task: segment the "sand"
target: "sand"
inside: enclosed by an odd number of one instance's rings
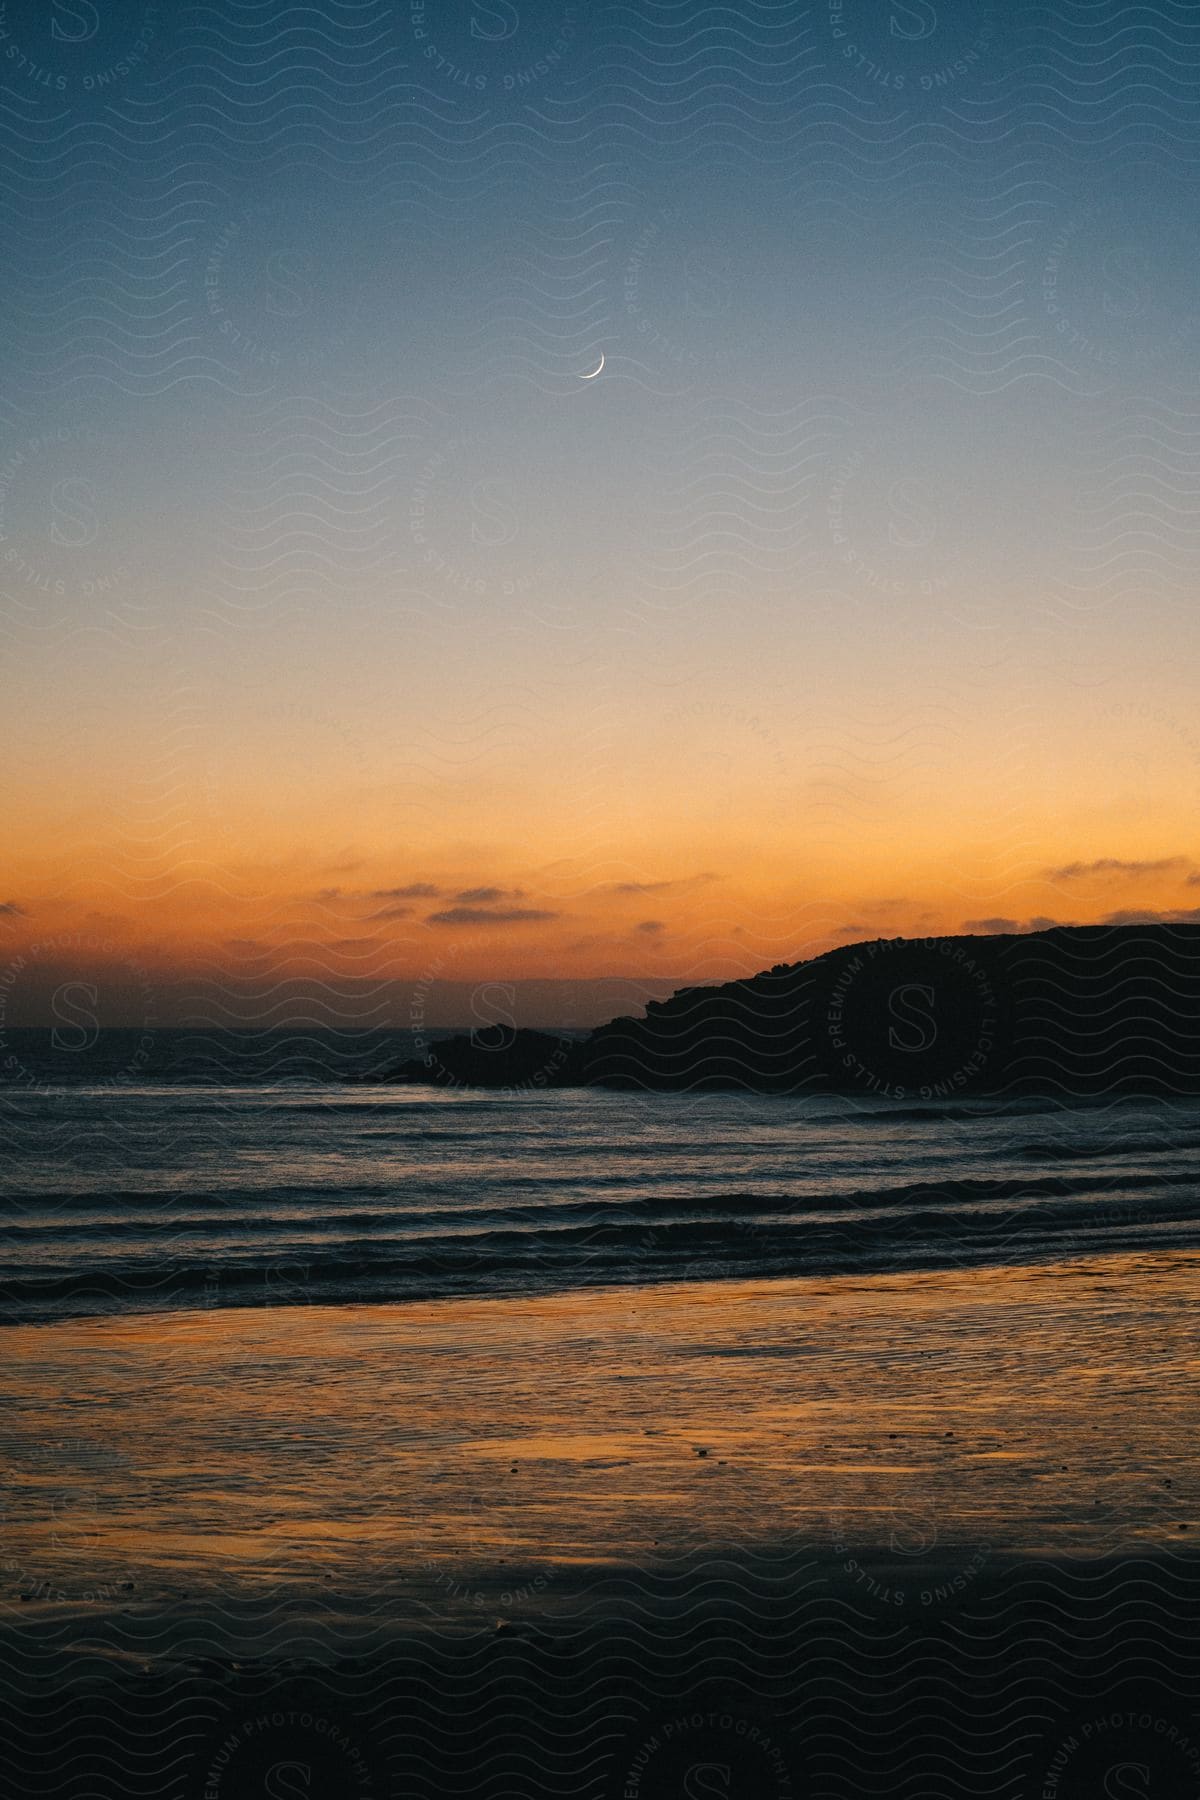
[[[1200,1792],[1186,1759],[1197,1646],[1194,1299],[1198,1258],[1110,1257],[1048,1267],[801,1282],[701,1283],[524,1300],[147,1315],[12,1329],[3,1379],[10,1488],[3,1537],[3,1645],[19,1791],[46,1791],[69,1777],[80,1796],[207,1793],[762,1794],[1101,1794],[1124,1766],[1151,1769],[1165,1794]]]

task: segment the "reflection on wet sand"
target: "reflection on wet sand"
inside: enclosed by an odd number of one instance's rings
[[[867,1604],[898,1605],[940,1583],[962,1593],[989,1556],[1182,1549],[1198,1525],[1192,1433],[1199,1375],[1191,1313],[1200,1256],[1114,1256],[1049,1267],[781,1282],[688,1284],[514,1300],[192,1313],[14,1328],[2,1387],[9,1488],[1,1548],[8,1605],[48,1612],[249,1604],[267,1594],[288,1605],[320,1593],[336,1612],[405,1621],[499,1607],[507,1614],[559,1604],[616,1574],[713,1554],[792,1557],[856,1582]]]

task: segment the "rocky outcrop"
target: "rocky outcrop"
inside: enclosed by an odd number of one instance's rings
[[[393,1073],[390,1080],[531,1090],[585,1084],[628,1089],[739,1089],[768,1092],[834,1091],[927,1100],[967,1093],[1035,1090],[1077,1095],[1127,1091],[1200,1094],[1200,925],[1136,925],[1116,927],[1064,927],[1026,935],[872,940],[717,986],[682,989],[666,1001],[649,1003],[642,1018],[617,1018],[579,1041],[531,1031],[487,1031],[440,1042]]]

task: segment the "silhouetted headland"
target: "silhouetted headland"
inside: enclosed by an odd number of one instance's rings
[[[743,1089],[756,1092],[840,1092],[915,1100],[1020,1090],[1092,1096],[1115,1092],[1200,1093],[1200,925],[1058,927],[1031,934],[882,939],[858,943],[722,985],[687,988],[647,1005],[644,1018],[616,1018],[580,1040],[496,1026],[421,1046],[421,1054],[384,1075],[387,1081],[528,1091],[587,1085],[629,1090]]]

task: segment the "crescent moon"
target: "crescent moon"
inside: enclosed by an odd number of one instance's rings
[[[605,353],[602,352],[599,364],[595,370],[583,375],[578,378],[589,381],[595,379],[603,370],[605,363]]]

